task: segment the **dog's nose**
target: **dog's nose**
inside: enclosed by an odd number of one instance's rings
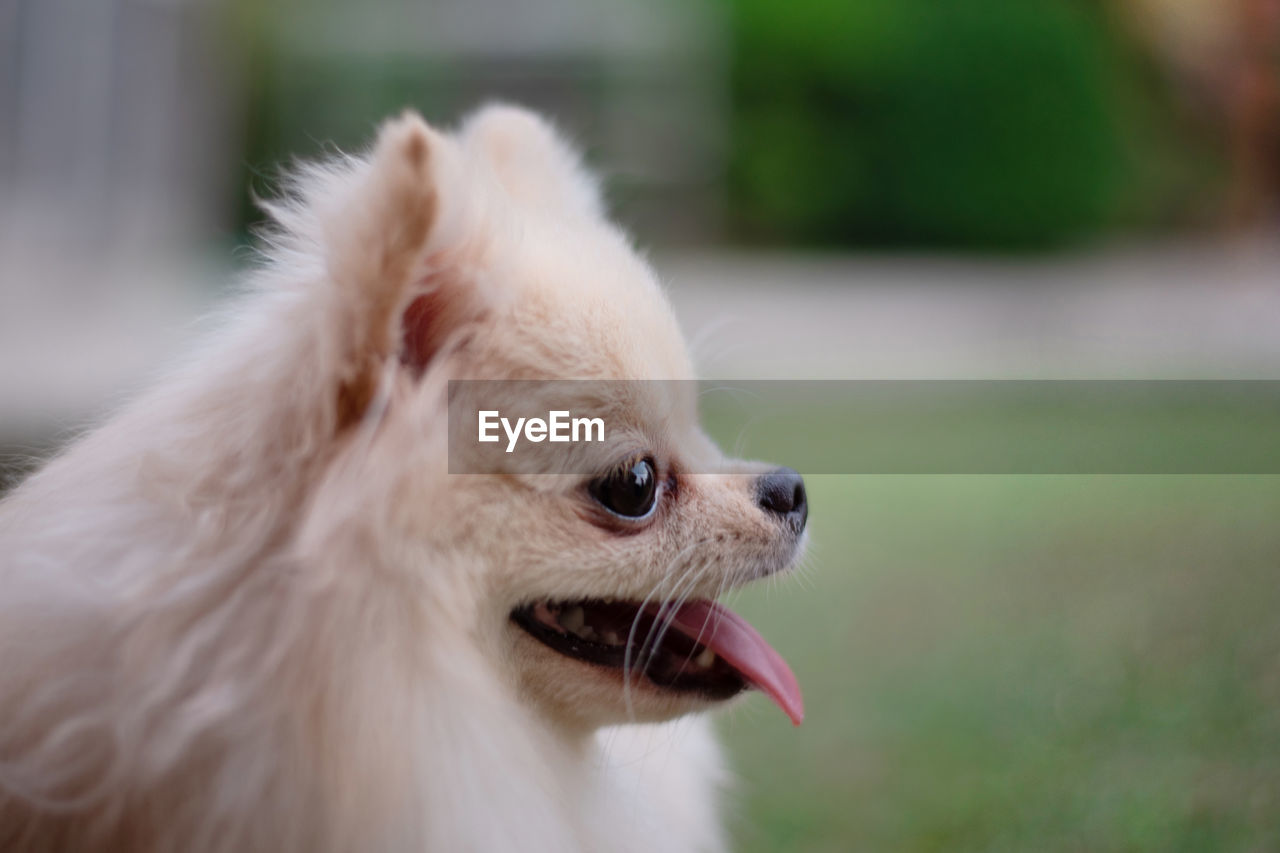
[[[790,468],[779,468],[763,475],[756,482],[756,492],[759,505],[768,512],[775,514],[793,526],[797,533],[804,529],[808,512],[806,494],[803,478],[799,473]]]

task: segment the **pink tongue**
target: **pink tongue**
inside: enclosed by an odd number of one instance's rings
[[[736,613],[712,601],[698,600],[684,604],[671,615],[665,607],[662,615],[669,615],[672,626],[685,635],[706,646],[723,659],[753,685],[772,699],[795,725],[800,725],[804,715],[801,692],[795,677],[787,663],[749,623]]]

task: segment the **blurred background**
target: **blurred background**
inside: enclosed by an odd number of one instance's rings
[[[0,0],[0,476],[9,481],[162,369],[191,340],[193,322],[231,288],[259,217],[252,198],[271,194],[282,165],[363,144],[379,119],[408,105],[446,126],[484,99],[514,100],[544,111],[578,142],[604,178],[612,211],[654,258],[708,376],[766,378],[1280,378],[1280,0],[540,0],[525,3],[302,0]],[[814,548],[802,581],[743,594],[737,603],[792,661],[808,694],[809,719],[796,731],[755,698],[722,721],[740,776],[732,825],[741,850],[1280,850],[1280,477],[810,476]]]

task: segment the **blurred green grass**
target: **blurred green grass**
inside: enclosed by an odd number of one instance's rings
[[[721,721],[740,782],[731,817],[741,851],[1090,851],[1257,850],[1280,846],[1280,476],[810,476],[812,547],[802,579],[759,585],[733,601],[791,661],[805,691],[808,718],[795,730],[761,697],[752,697]]]
[[[921,381],[773,381],[709,382],[700,398],[704,424],[735,456],[783,461],[805,474],[1280,474],[1280,383],[1269,381]]]

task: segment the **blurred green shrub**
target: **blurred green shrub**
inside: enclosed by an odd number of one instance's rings
[[[732,223],[740,236],[816,244],[933,245],[980,248],[1031,248],[1064,243],[1110,225],[1131,191],[1124,94],[1130,85],[1103,15],[1095,3],[1038,0],[734,0],[733,126],[730,177]]]

